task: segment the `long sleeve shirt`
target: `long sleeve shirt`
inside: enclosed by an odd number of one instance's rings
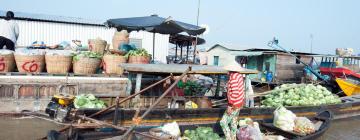
[[[0,20],[0,36],[4,37],[14,42],[15,45],[17,40],[18,39],[19,33],[19,28],[17,23],[13,20],[2,20],[4,19]]]
[[[244,78],[242,74],[235,72],[230,72],[229,75],[229,79],[227,85],[227,93],[228,103],[232,106],[239,108],[243,106],[245,97],[245,91]]]

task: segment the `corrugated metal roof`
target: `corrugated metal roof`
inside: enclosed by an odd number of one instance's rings
[[[237,56],[258,56],[263,54],[263,52],[254,52],[240,51],[231,51],[230,54]]]
[[[58,16],[52,15],[38,14],[19,12],[14,12],[15,16],[15,19],[24,20],[36,21],[53,22],[59,23],[78,24],[89,25],[100,26],[104,26],[104,21],[95,20],[91,19],[86,19],[82,18],[72,17]],[[6,14],[7,11],[4,11],[0,10],[0,18],[4,18]]]

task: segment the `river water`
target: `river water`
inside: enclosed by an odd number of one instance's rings
[[[18,118],[8,117],[0,117],[0,124],[1,128],[0,135],[0,140],[33,140],[38,139],[46,135],[47,131],[50,129],[55,129],[57,130],[61,128],[61,125],[48,121],[42,119],[27,117]],[[329,130],[318,140],[360,140],[360,116],[356,117],[345,119],[333,121]]]

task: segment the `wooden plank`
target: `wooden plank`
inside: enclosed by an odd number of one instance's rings
[[[190,66],[192,66],[192,71],[188,72],[190,73],[205,74],[227,74],[227,71],[222,68],[223,67],[204,65],[198,65],[178,64],[135,64],[123,63],[125,64],[120,64],[120,67],[123,67],[126,71],[130,72],[145,73],[164,73],[168,74],[169,73],[180,74],[184,71]],[[255,74],[258,72],[255,70],[245,69],[240,72],[240,73],[247,74]]]

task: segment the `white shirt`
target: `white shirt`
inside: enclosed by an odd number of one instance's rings
[[[13,20],[8,20],[0,19],[0,36],[4,37],[14,42],[15,45],[17,40],[18,39],[19,33],[19,28],[17,23]]]

